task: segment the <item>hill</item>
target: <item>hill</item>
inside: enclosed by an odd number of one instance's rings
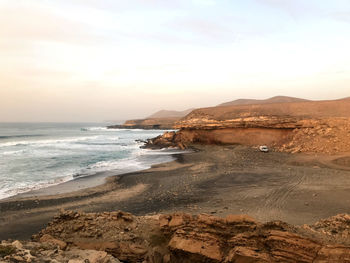
[[[165,110],[161,110],[153,114],[146,118],[146,119],[161,118],[173,118],[175,117],[180,118],[184,117],[188,114],[193,110],[194,110],[193,108],[182,111],[177,111]]]
[[[220,104],[217,106],[229,106],[242,105],[261,104],[283,103],[300,102],[305,102],[310,100],[308,100],[299,98],[284,96],[276,96],[264,100],[254,99],[239,99],[232,101]]]
[[[222,121],[237,118],[248,117],[271,116],[275,116],[299,118],[320,118],[343,117],[350,117],[350,100],[346,97],[345,99],[321,101],[303,101],[299,102],[269,103],[245,105],[240,105],[222,106],[203,108],[193,110],[191,113],[181,120],[182,123],[193,120],[203,121],[204,117],[208,119]]]
[[[194,109],[188,109],[183,111],[179,111],[161,110],[144,119],[127,120],[124,124],[120,125],[113,125],[107,127],[111,129],[115,128],[120,129],[174,129],[175,123],[185,116],[190,113]]]

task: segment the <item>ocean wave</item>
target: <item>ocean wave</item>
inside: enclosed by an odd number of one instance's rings
[[[0,153],[0,155],[18,155],[24,153],[24,150],[16,150],[14,151],[7,151]]]
[[[149,159],[139,159],[145,151],[140,149],[140,151],[134,152],[131,157],[121,159],[101,161],[91,164],[84,168],[72,169],[74,170],[69,169],[64,171],[59,172],[63,177],[53,179],[45,180],[38,182],[8,182],[0,188],[0,199],[8,198],[15,195],[32,191],[63,183],[69,181],[74,180],[74,178],[85,177],[91,176],[101,172],[113,171],[114,174],[119,174],[138,171],[150,168],[154,163],[158,163],[166,161],[170,161],[168,159],[158,160],[153,158]]]
[[[115,130],[111,129],[106,128],[108,127],[84,127],[80,129],[82,130],[80,131],[103,131],[112,132],[114,131],[115,133]]]
[[[88,136],[86,137],[71,138],[63,139],[59,139],[43,140],[23,141],[15,141],[3,143],[0,143],[0,147],[19,146],[33,145],[42,144],[53,145],[51,144],[70,142],[76,142],[88,140],[92,140],[98,138],[98,136]]]
[[[1,133],[3,140],[0,140],[0,174],[6,174],[6,176],[0,176],[0,199],[26,192],[58,184],[72,180],[76,177],[87,177],[102,173],[101,178],[108,176],[137,171],[149,168],[153,164],[170,160],[164,156],[154,156],[148,155],[142,156],[146,151],[138,147],[143,144],[134,141],[139,138],[145,140],[146,138],[158,136],[161,131],[129,130],[110,130],[105,127],[89,127],[90,132],[82,132],[78,130],[82,126],[75,126],[70,129],[65,127],[62,131],[59,126],[57,130],[53,129],[29,130],[19,131],[15,130],[12,134],[16,133],[22,135],[29,133],[32,135],[46,134],[45,137],[33,136],[38,138],[15,137],[4,139],[5,133]]]
[[[171,155],[187,153],[192,152],[188,150],[170,149],[162,149],[156,150],[144,149],[143,155]]]
[[[74,180],[75,178],[92,176],[97,173],[115,170],[116,174],[118,174],[137,171],[149,168],[152,165],[143,163],[133,158],[127,158],[123,159],[106,161],[101,161],[91,165],[78,171],[66,171],[65,173],[66,175],[62,177],[49,180],[44,180],[40,182],[13,182],[0,186],[0,199],[6,198],[20,194],[56,185],[69,181]]]
[[[3,199],[20,194],[28,192],[33,191],[52,186],[60,184],[69,181],[73,179],[72,175],[64,177],[53,179],[48,181],[34,182],[17,182],[7,186],[0,188],[0,200]]]
[[[41,137],[46,135],[40,134],[31,134],[27,135],[25,134],[23,135],[10,135],[0,136],[0,140],[10,139],[17,138],[24,138],[37,137]]]
[[[106,169],[104,168],[108,168],[107,170],[116,169],[121,169],[119,168],[126,169],[132,167],[138,168],[143,169],[141,168],[148,167],[144,164],[143,164],[135,159],[129,158],[127,159],[122,159],[115,161],[112,160],[108,161],[104,161],[98,162],[94,164],[89,166],[89,168],[93,169],[97,169],[97,170],[101,169],[106,170]]]
[[[113,145],[120,146],[129,146],[125,143],[111,142],[88,142],[84,143],[80,143],[84,145],[99,146],[109,146]]]
[[[115,171],[119,173],[131,172],[146,169],[150,167],[150,165],[142,162],[134,158],[123,158],[125,159],[113,160],[102,161],[92,164],[88,165],[87,167],[78,172],[73,175],[74,178],[90,176],[95,174],[97,173],[109,171]]]

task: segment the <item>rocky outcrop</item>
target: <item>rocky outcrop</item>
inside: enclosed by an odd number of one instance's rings
[[[278,151],[290,152],[294,153],[299,152],[317,152],[333,154],[343,152],[350,152],[350,99],[342,99],[344,100],[311,102],[285,103],[276,103],[270,104],[216,107],[200,109],[195,110],[184,118],[177,122],[176,127],[179,131],[169,141],[168,136],[158,137],[153,141],[151,140],[149,144],[163,146],[171,145],[175,146],[179,143],[186,145],[193,143],[214,144],[239,144],[251,146],[266,145]]]
[[[187,148],[187,145],[181,141],[179,137],[179,133],[173,132],[166,132],[162,135],[160,135],[154,138],[148,139],[147,140],[142,148],[154,149],[171,148],[178,148],[183,150]]]
[[[243,215],[238,216],[230,215],[225,218],[220,218],[208,215],[193,216],[186,214],[175,214],[160,216],[160,225],[164,232],[170,239],[168,245],[173,262],[333,262],[350,262],[350,247],[339,245],[325,245],[319,240],[314,240],[300,234],[297,228],[279,221],[263,224],[256,222],[253,218]]]
[[[106,252],[102,251],[75,248],[70,248],[66,250],[62,250],[57,246],[53,245],[52,243],[40,242],[29,242],[25,241],[21,242],[17,240],[12,242],[7,241],[3,241],[0,245],[0,262],[23,262],[44,263],[48,262],[53,263],[83,263],[87,262],[92,263],[120,263],[120,261],[112,256]],[[7,252],[6,255],[1,253],[2,250],[5,251],[5,247]]]
[[[296,227],[279,221],[270,222],[263,224],[246,215],[229,215],[223,218],[205,214],[196,215],[177,213],[167,215],[147,216],[137,217],[125,212],[83,213],[68,211],[60,214],[44,229],[38,234],[33,236],[34,242],[3,241],[0,246],[0,261],[11,262],[93,262],[97,263],[118,262],[149,262],[261,262],[350,262],[350,246],[348,237],[350,226],[350,216],[345,214],[326,219],[309,226]],[[333,241],[328,238],[334,236]]]
[[[283,144],[276,146],[276,150],[290,152],[294,153],[299,152],[317,152],[329,154],[333,154],[345,152],[350,152],[350,118],[328,118],[330,119],[312,120],[305,121],[305,127],[297,128],[293,130],[290,140]]]
[[[335,216],[325,219],[319,221],[312,225],[304,225],[303,227],[310,233],[320,235],[329,242],[336,243],[340,243],[345,244],[350,246],[350,215],[346,214],[340,214]]]
[[[104,251],[117,258],[123,261],[132,262],[137,262],[145,258],[149,248],[148,244],[150,236],[150,232],[153,228],[147,229],[152,223],[147,222],[147,219],[143,219],[141,224],[139,219],[128,213],[121,212],[101,213],[92,213],[88,214],[69,211],[62,213],[51,222],[48,227],[35,236],[34,240],[41,242],[43,238],[48,235],[67,243],[69,247],[75,247],[82,249]]]

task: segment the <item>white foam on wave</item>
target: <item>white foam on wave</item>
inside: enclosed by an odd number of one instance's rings
[[[144,132],[148,131],[152,132],[153,131],[157,131],[158,133],[158,130],[150,130],[146,129],[148,130],[142,129],[135,129],[119,128],[112,128],[107,130],[114,131],[120,131],[135,132]]]
[[[110,132],[114,132],[117,130],[115,129],[109,129],[106,127],[89,127],[85,128],[82,128],[83,131],[103,131]]]
[[[173,149],[161,149],[157,150],[143,149],[146,150],[142,153],[145,155],[170,155],[186,153],[191,152],[187,150],[182,150],[175,148]]]
[[[17,150],[13,151],[7,151],[0,153],[0,157],[2,155],[6,156],[15,155],[19,155],[24,153],[24,150]]]
[[[125,159],[102,161],[96,163],[89,166],[88,165],[88,169],[92,169],[94,172],[98,172],[110,170],[120,170],[118,169],[127,170],[133,169],[139,170],[147,168],[148,166],[138,161],[134,158],[125,158]]]
[[[77,142],[81,141],[92,140],[98,138],[98,136],[88,136],[84,137],[71,138],[61,139],[57,139],[43,140],[23,141],[11,141],[13,142],[0,143],[0,147],[22,146],[31,145],[50,145],[59,143],[72,142]]]
[[[31,191],[33,191],[52,186],[56,185],[72,180],[73,178],[72,174],[68,176],[60,178],[56,178],[48,181],[32,182],[21,182],[11,183],[11,185],[3,186],[0,190],[0,200],[3,199],[13,196]]]

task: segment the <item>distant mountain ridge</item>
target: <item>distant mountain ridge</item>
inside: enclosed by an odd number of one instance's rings
[[[270,98],[261,100],[259,99],[239,99],[232,101],[224,103],[217,105],[218,107],[223,106],[228,106],[243,105],[262,104],[282,103],[299,102],[306,102],[311,100],[308,100],[294,97],[282,96],[275,96]]]
[[[144,119],[139,119],[129,120],[125,121],[123,125],[111,125],[107,128],[135,129],[173,129],[177,121],[186,116],[195,109],[188,109],[183,111],[161,110]]]
[[[161,110],[147,117],[146,118],[146,119],[161,118],[179,118],[184,117],[192,111],[195,109],[193,108],[182,111],[166,110]]]
[[[298,119],[302,116],[319,117],[350,117],[348,104],[350,97],[335,100],[325,101],[317,101],[285,96],[276,96],[266,99],[240,99],[220,104],[214,107],[195,109],[188,109],[183,111],[165,110],[161,110],[144,119],[127,120],[123,125],[112,125],[107,128],[137,129],[177,129],[185,127],[207,125],[207,122],[201,123],[201,119],[207,119],[221,121],[234,118],[248,116],[252,117],[265,116],[293,116]],[[195,123],[189,124],[195,120]],[[327,108],[329,104],[330,109]]]

